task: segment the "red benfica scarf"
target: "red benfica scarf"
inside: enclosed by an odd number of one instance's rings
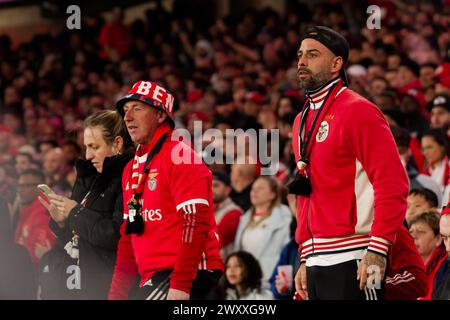
[[[317,132],[330,107],[336,98],[337,94],[343,87],[342,81],[340,78],[333,87],[332,85],[327,91],[321,90],[318,92],[311,95],[305,105],[302,112],[299,131],[299,160],[297,164],[297,168],[300,174],[305,174],[307,170],[307,165],[300,160],[304,159],[309,160],[309,156],[310,156]],[[311,120],[310,128],[308,125],[307,120],[308,112],[311,112],[311,101],[315,104],[323,102],[323,105],[319,108],[312,111],[317,113]],[[323,95],[323,97],[317,100],[317,98]]]
[[[144,188],[145,182],[148,176],[148,171],[140,173],[139,170],[139,164],[146,161],[149,153],[161,137],[172,130],[167,122],[164,122],[157,128],[149,144],[138,145],[137,149],[135,153],[131,171],[130,185],[134,193],[142,194]],[[141,157],[145,158],[140,161]]]

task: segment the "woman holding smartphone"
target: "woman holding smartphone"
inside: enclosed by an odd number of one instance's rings
[[[76,165],[77,178],[70,198],[52,192],[40,197],[41,202],[48,210],[52,218],[50,226],[58,238],[56,248],[49,252],[41,265],[41,277],[40,282],[42,299],[106,299],[115,264],[117,244],[120,236],[119,231],[123,218],[123,208],[121,178],[124,167],[133,157],[132,143],[122,118],[116,111],[104,110],[88,117],[84,123],[84,144],[86,148],[86,160],[77,160]]]

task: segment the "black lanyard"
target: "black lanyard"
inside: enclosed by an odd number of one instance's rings
[[[149,167],[148,167],[151,161],[157,153],[161,150],[162,146],[166,139],[169,133],[165,133],[157,142],[150,152],[147,157],[147,159],[144,165],[143,173],[145,176],[139,182],[139,184],[134,193],[133,197],[137,202],[141,197],[143,193],[144,189],[142,186],[142,190],[139,194],[137,191],[142,184],[144,184],[147,178],[148,174],[150,170]],[[131,171],[130,178],[132,175],[132,170],[129,171]]]
[[[333,91],[339,82],[336,82],[329,90],[329,92],[325,98],[322,105],[319,109],[317,116],[316,116],[310,129],[305,135],[305,140],[303,141],[302,137],[302,133],[305,128],[308,113],[310,109],[310,103],[308,102],[304,108],[300,124],[299,134],[300,144],[300,160],[307,160],[311,154],[306,155],[307,150],[310,143],[317,124],[319,118],[322,111],[326,106],[326,104]]]

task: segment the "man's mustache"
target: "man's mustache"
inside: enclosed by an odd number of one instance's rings
[[[301,67],[300,69],[299,67],[297,73],[299,76],[300,72],[306,72],[310,74],[312,74],[312,71],[309,69],[305,67]]]

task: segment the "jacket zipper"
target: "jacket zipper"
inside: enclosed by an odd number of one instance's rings
[[[310,216],[310,200],[308,197],[307,214],[307,227],[312,241],[311,246],[312,244],[312,252],[310,253],[314,253],[314,237],[311,229]]]
[[[314,238],[313,233],[311,228],[310,213],[310,203],[311,199],[309,194],[308,198],[307,211],[307,227],[311,238],[312,244],[311,242],[312,248],[312,252],[310,253],[314,253],[315,250],[314,245]],[[309,179],[311,179],[310,173],[309,175]],[[308,171],[310,171],[309,169]]]

